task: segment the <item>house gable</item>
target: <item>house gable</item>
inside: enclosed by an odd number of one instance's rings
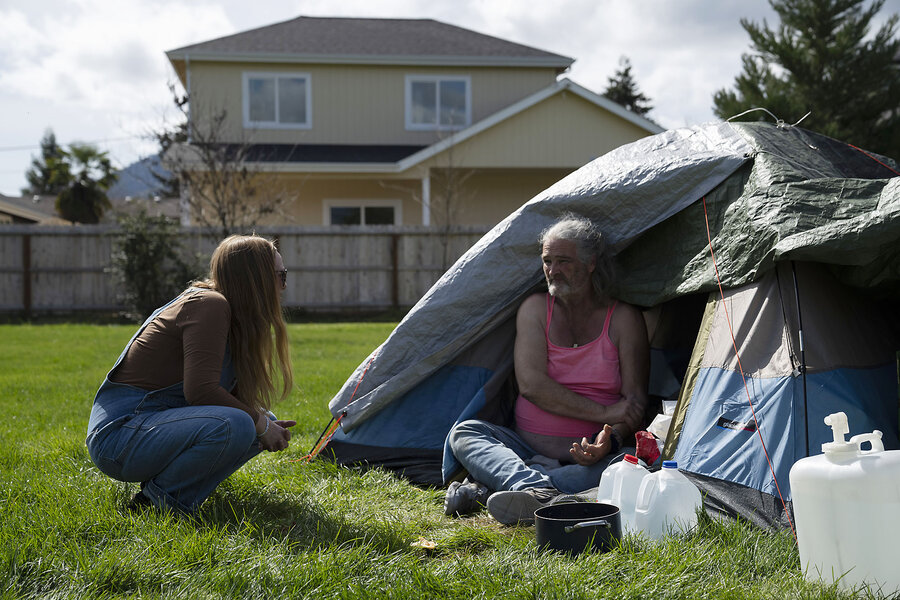
[[[576,168],[617,147],[641,137],[661,132],[661,127],[568,80],[562,81],[490,117],[455,136],[446,139],[402,160],[399,166],[401,171],[420,165],[442,166],[451,165],[468,168]]]

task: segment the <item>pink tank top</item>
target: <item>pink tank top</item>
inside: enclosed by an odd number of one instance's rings
[[[619,369],[618,350],[609,337],[609,325],[616,303],[609,306],[601,335],[585,345],[573,348],[558,346],[549,340],[549,329],[555,300],[548,294],[547,322],[545,332],[548,359],[547,372],[550,377],[571,390],[604,406],[612,405],[621,399],[621,375]],[[547,412],[520,395],[517,400],[515,408],[516,425],[523,430],[537,434],[568,437],[589,437],[600,429],[601,423],[566,417]]]

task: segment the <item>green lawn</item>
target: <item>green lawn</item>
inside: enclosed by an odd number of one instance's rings
[[[774,535],[744,525],[703,520],[696,533],[655,545],[629,538],[614,552],[571,559],[536,551],[533,528],[501,527],[484,513],[464,520],[444,517],[441,490],[422,490],[381,471],[358,472],[319,462],[309,464],[296,460],[308,451],[330,418],[326,404],[358,364],[392,331],[393,323],[291,324],[296,390],[276,408],[277,415],[298,420],[293,445],[286,453],[261,455],[224,483],[205,504],[198,519],[187,519],[157,511],[129,512],[124,505],[137,486],[112,481],[95,470],[83,445],[93,393],[135,329],[131,326],[53,325],[0,325],[0,598],[561,598],[853,598],[832,588],[808,583],[802,578],[796,548],[789,533]],[[436,543],[434,551],[412,545],[420,537]]]

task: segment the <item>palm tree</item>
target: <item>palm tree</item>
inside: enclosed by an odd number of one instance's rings
[[[94,146],[78,143],[70,145],[68,151],[64,152],[69,171],[69,180],[66,186],[58,195],[56,205],[57,211],[63,218],[80,223],[97,223],[105,211],[112,206],[105,192],[118,178],[106,151],[100,151]]]

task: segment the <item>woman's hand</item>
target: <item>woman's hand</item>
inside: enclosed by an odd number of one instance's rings
[[[285,450],[289,445],[291,434],[289,428],[296,425],[296,421],[290,420],[272,420],[263,434],[258,439],[258,443],[262,449],[270,452],[275,452]],[[264,416],[267,420],[269,418]]]
[[[612,428],[608,423],[598,435],[594,443],[590,443],[587,438],[582,438],[581,443],[573,443],[569,452],[575,462],[580,465],[585,466],[593,465],[607,455],[611,449],[611,440]]]

